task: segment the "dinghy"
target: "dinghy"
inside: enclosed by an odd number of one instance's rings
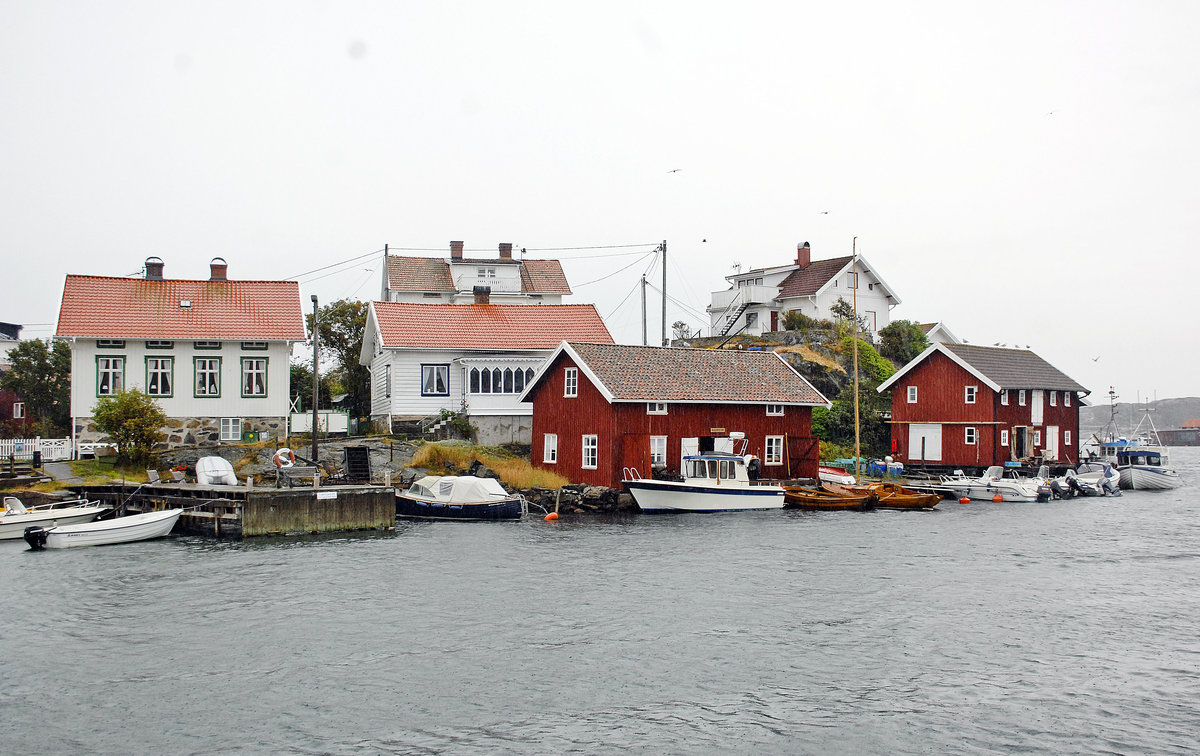
[[[26,528],[24,535],[25,540],[34,550],[117,544],[161,537],[170,533],[182,513],[183,509],[169,509],[124,516],[108,520],[72,524],[46,528],[37,526]]]

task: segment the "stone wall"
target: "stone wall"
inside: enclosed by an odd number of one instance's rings
[[[169,418],[167,424],[161,429],[167,439],[155,447],[160,450],[179,447],[206,446],[217,446],[221,444],[220,435],[221,418],[202,417],[198,418]],[[259,433],[268,432],[272,438],[283,438],[286,430],[286,417],[242,417],[242,429]],[[75,429],[77,441],[86,443],[101,442],[112,442],[108,436],[96,430],[90,418],[77,419]]]

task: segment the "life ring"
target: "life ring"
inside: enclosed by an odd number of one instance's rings
[[[295,463],[295,454],[291,449],[285,447],[276,451],[273,457],[273,460],[276,467],[281,468],[292,467]]]

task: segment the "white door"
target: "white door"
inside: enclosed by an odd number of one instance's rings
[[[682,461],[684,457],[694,456],[699,453],[699,437],[681,438],[681,458],[680,471],[684,470]]]
[[[1059,426],[1047,426],[1045,442],[1043,453],[1045,460],[1050,461],[1056,461],[1058,458],[1059,444]]]
[[[723,453],[734,454],[734,439],[726,437],[713,438],[714,446],[714,451]]]
[[[910,424],[909,429],[909,438],[908,455],[909,461],[941,461],[942,457],[941,450],[942,428],[941,424]]]
[[[1044,390],[1033,390],[1031,398],[1031,424],[1037,426],[1043,423]]]

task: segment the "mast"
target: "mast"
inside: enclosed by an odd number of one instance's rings
[[[857,345],[858,341],[857,298],[858,280],[856,258],[856,235],[852,240],[852,279],[853,283],[852,296],[853,322],[853,378],[854,400],[855,448],[855,479],[858,480],[861,454],[860,449],[859,387],[858,362],[858,352]]]

